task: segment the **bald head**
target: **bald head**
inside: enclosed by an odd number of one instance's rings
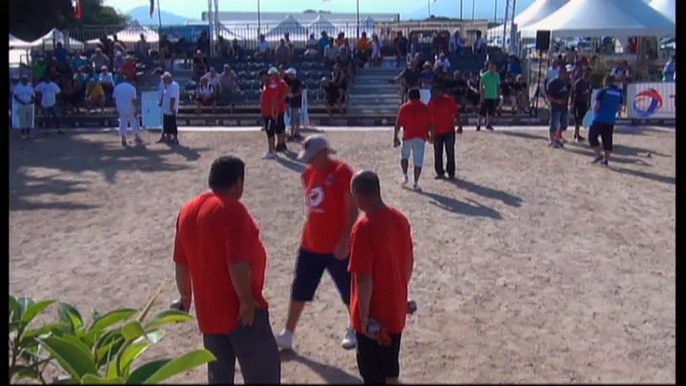
[[[380,196],[380,181],[376,173],[372,171],[366,170],[362,170],[355,174],[352,180],[351,184],[353,193],[371,198],[375,198]]]

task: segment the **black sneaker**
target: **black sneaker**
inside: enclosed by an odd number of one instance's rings
[[[442,174],[438,174],[440,175],[436,175],[434,178],[434,179],[439,180],[441,180],[445,178],[446,177]]]
[[[596,164],[600,162],[604,161],[604,158],[601,154],[600,156],[596,156],[591,163],[594,164]]]
[[[179,141],[178,138],[174,138],[170,140],[169,143],[173,145],[179,145]]]
[[[449,180],[453,180],[455,179],[455,175],[453,174],[449,174],[448,177]]]
[[[161,139],[158,139],[157,143],[163,143],[167,142],[167,141],[166,137],[162,136],[162,137],[159,138]]]
[[[574,138],[575,142],[580,143],[584,142],[585,138],[580,135],[575,135]]]
[[[606,167],[610,166],[609,165],[608,160],[604,160],[601,162],[601,166],[602,165]]]
[[[288,150],[287,145],[285,144],[279,144],[281,145],[277,145],[275,150],[279,152],[287,152]]]
[[[481,129],[480,125],[477,125],[476,127],[476,131],[480,131]]]
[[[491,125],[487,125],[486,128],[488,130],[493,131],[494,129]]]

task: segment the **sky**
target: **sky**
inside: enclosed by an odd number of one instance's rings
[[[459,16],[460,0],[432,0],[359,0],[361,13],[400,13],[404,19],[411,14],[420,17],[428,16],[428,5],[429,1],[434,9],[450,10],[454,9],[453,17]],[[356,12],[356,0],[331,0],[327,2],[320,0],[261,0],[261,11],[266,12],[301,12],[307,9],[324,10],[334,12]],[[207,2],[203,0],[190,1],[186,0],[159,0],[161,9],[188,18],[200,19],[201,12],[207,9]],[[505,0],[475,0],[477,16],[493,18],[495,1],[498,3],[498,17],[503,18]],[[219,11],[257,11],[257,0],[219,0]],[[114,7],[124,13],[136,7],[149,5],[149,0],[104,0],[105,4]],[[473,0],[463,0],[464,6],[464,18],[471,18]],[[533,0],[517,0],[517,14],[525,9]],[[426,14],[421,15],[421,8],[426,9]],[[438,16],[438,12],[431,12]]]

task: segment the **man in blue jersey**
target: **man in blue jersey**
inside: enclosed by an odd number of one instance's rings
[[[604,87],[597,95],[594,108],[595,116],[592,124],[589,130],[589,144],[594,149],[596,156],[592,162],[593,164],[600,163],[607,166],[613,146],[613,132],[617,117],[617,115],[621,110],[623,102],[623,92],[615,84],[615,77],[610,75],[605,77],[604,82]],[[602,149],[598,139],[599,136],[602,141]]]

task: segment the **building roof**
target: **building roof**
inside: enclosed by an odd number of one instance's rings
[[[299,13],[277,12],[262,12],[260,15],[260,21],[263,26],[275,26],[279,24],[291,14],[300,25],[309,26],[320,14],[333,25],[351,24],[356,25],[357,21],[357,13],[330,13],[326,12],[322,13]],[[219,16],[220,22],[225,25],[257,25],[258,21],[257,12],[224,12],[220,11]],[[360,13],[360,23],[368,17],[379,23],[399,21],[400,15],[396,13],[380,14],[374,13]],[[207,12],[202,12],[202,20],[207,20]]]

